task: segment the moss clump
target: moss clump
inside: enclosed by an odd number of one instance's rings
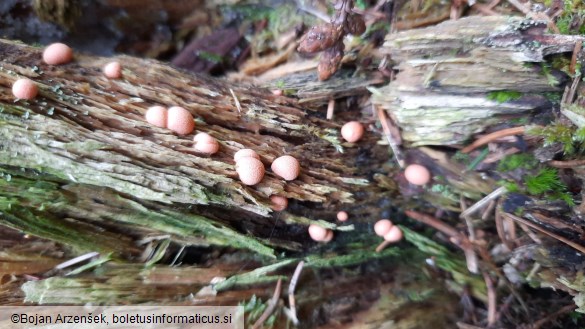
[[[518,168],[531,169],[537,168],[538,161],[530,154],[514,154],[504,157],[499,163],[497,169],[498,171],[505,172],[514,170]]]
[[[517,100],[522,97],[522,93],[515,91],[503,90],[501,91],[495,91],[488,93],[487,98],[490,100],[495,101],[499,103],[502,103],[510,101]]]
[[[527,175],[524,182],[526,187],[526,191],[532,195],[537,195],[546,194],[552,199],[561,199],[573,207],[574,203],[572,196],[567,191],[567,187],[559,178],[557,170],[553,168],[542,168],[536,176]]]
[[[576,127],[564,125],[560,123],[555,123],[545,127],[540,127],[532,128],[527,131],[527,135],[540,136],[544,138],[544,146],[549,146],[557,143],[561,143],[563,147],[563,152],[567,155],[569,155],[582,152],[585,146],[585,128],[576,129]]]

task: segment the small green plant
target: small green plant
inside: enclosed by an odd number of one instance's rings
[[[540,170],[538,174],[534,176],[528,174],[525,180],[526,189],[529,193],[533,195],[537,195],[542,194],[548,192],[565,191],[566,187],[560,180],[558,176],[557,170],[553,168],[545,168]]]
[[[552,73],[550,64],[544,64],[544,62],[541,66],[542,70],[543,75],[544,74],[547,79],[548,84],[553,87],[554,87],[558,86],[560,82],[559,81]]]
[[[536,176],[528,176],[524,182],[528,193],[535,195],[546,194],[551,199],[560,199],[572,206],[574,205],[573,197],[567,192],[567,187],[559,178],[557,170],[553,168],[542,168]]]
[[[502,172],[511,171],[517,169],[517,168],[532,169],[536,168],[538,161],[530,154],[522,153],[524,154],[517,154],[509,155],[505,157],[500,161],[498,165],[497,170]]]
[[[501,90],[503,91],[495,91],[488,93],[487,98],[490,100],[497,101],[495,102],[502,103],[515,100],[516,100],[522,97],[522,93],[517,91]]]
[[[585,128],[577,129],[571,126],[564,125],[560,123],[555,123],[545,127],[530,128],[527,132],[527,134],[535,136],[540,136],[544,138],[544,146],[549,146],[557,143],[561,143],[563,147],[563,152],[568,155],[580,152],[585,148]]]

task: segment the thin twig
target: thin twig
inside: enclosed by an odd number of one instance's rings
[[[482,213],[481,218],[483,221],[487,220],[489,216],[493,211],[495,207],[496,203],[496,201],[495,200],[491,200],[488,205]]]
[[[486,284],[488,301],[488,328],[494,325],[496,321],[497,317],[496,318],[497,312],[497,295],[492,278],[488,274],[484,272],[483,277]]]
[[[268,318],[273,312],[275,309],[277,304],[280,297],[282,285],[282,279],[278,279],[276,287],[273,296],[269,302],[267,307],[260,317],[259,318],[254,324],[251,329],[259,329]]]
[[[503,212],[503,216],[523,224],[537,230],[566,244],[572,247],[582,253],[585,253],[585,248],[579,244],[573,242],[559,235],[549,231],[523,218],[514,215],[509,213]]]
[[[91,252],[74,258],[59,264],[54,267],[54,270],[61,270],[68,267],[82,262],[95,257],[99,255],[99,253],[97,252]]]
[[[497,233],[501,240],[504,244],[509,250],[513,250],[514,246],[513,239],[511,237],[512,234],[509,231],[506,226],[506,221],[510,221],[513,228],[514,222],[506,218],[502,218],[501,204],[501,200],[499,200],[497,209],[495,215],[495,219],[496,229]]]
[[[170,264],[170,266],[174,266],[179,259],[179,258],[182,254],[184,251],[186,247],[185,245],[182,245],[180,249],[177,253],[176,255]]]
[[[299,321],[297,317],[296,310],[296,303],[294,293],[296,286],[304,265],[304,261],[300,261],[295,270],[291,279],[288,290],[289,304],[291,312],[291,319],[294,325],[298,325]]]
[[[506,188],[507,187],[502,186],[495,190],[485,197],[477,202],[473,205],[461,213],[459,217],[463,218],[467,217],[472,214],[476,211],[480,209],[493,200],[508,192]]]
[[[465,220],[468,231],[469,238],[472,242],[476,240],[475,231],[471,218],[470,219],[468,215],[463,217]],[[464,212],[467,208],[464,198],[461,194],[460,199],[460,206],[462,211]]]
[[[522,134],[525,132],[525,127],[515,127],[501,130],[484,136],[478,139],[474,142],[461,150],[461,153],[468,153],[474,150],[478,147],[486,144],[499,138],[507,136]]]
[[[577,77],[574,77],[570,87],[568,85],[565,89],[565,91],[561,100],[562,105],[563,104],[571,104],[575,98],[576,93],[578,85],[579,85],[581,78],[580,76],[575,76]]]
[[[528,282],[530,282],[536,273],[540,270],[541,266],[540,263],[534,263],[534,264],[531,270],[526,277],[525,281]]]
[[[579,166],[584,166],[585,164],[585,160],[581,160],[580,159],[576,160],[571,160],[565,161],[553,160],[548,162],[548,166],[549,165],[556,168],[571,168]]]
[[[375,109],[387,140],[391,148],[394,155],[396,161],[401,168],[404,168],[405,164],[404,158],[398,146],[400,143],[400,141],[397,141],[392,133],[393,130],[390,125],[391,121],[386,115],[384,110],[376,107]],[[394,131],[398,131],[395,128]]]
[[[238,113],[241,113],[241,105],[233,90],[231,88],[229,89],[234,100],[236,107],[238,111]]]
[[[531,329],[537,329],[541,328],[544,324],[551,321],[559,316],[572,311],[576,309],[576,308],[575,304],[570,304],[563,307],[554,313],[550,314],[547,316],[537,321],[531,325]]]
[[[334,112],[335,108],[335,100],[334,98],[330,98],[328,103],[326,117],[327,120],[331,120],[333,117]]]
[[[582,47],[582,41],[580,40],[578,40],[575,44],[574,50],[573,51],[570,65],[569,70],[570,74],[574,76],[576,72],[576,67],[578,56],[581,51]]]
[[[477,256],[474,251],[471,241],[463,234],[451,226],[429,215],[406,209],[405,214],[409,217],[426,224],[440,231],[449,236],[451,241],[462,249],[466,258],[468,270],[473,273],[478,273],[478,265]]]

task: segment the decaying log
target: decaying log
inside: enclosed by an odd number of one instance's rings
[[[540,22],[517,17],[491,16],[473,16],[443,23],[429,28],[410,30],[388,35],[383,48],[397,64],[398,73],[395,81],[374,93],[373,102],[388,111],[402,130],[402,138],[408,143],[414,145],[459,145],[475,133],[483,131],[488,127],[551,106],[544,94],[548,92],[558,92],[564,78],[560,72],[553,72],[544,62],[545,56],[572,51],[577,41],[584,41],[581,36],[546,35],[546,22]]]
[[[352,226],[338,227],[333,223],[337,209],[356,209],[354,214],[369,213],[364,222],[376,218],[365,206],[388,195],[370,178],[382,175],[380,163],[386,161],[382,146],[372,146],[377,137],[369,135],[361,148],[343,143],[338,138],[339,124],[309,116],[292,99],[275,96],[267,91],[246,85],[236,85],[220,80],[186,74],[158,62],[127,57],[118,58],[124,67],[123,80],[109,80],[102,76],[100,69],[109,59],[77,55],[74,63],[56,67],[41,63],[41,49],[2,40],[0,47],[3,58],[0,68],[1,103],[0,124],[0,164],[2,171],[0,202],[3,224],[25,232],[63,242],[80,250],[111,252],[122,258],[139,258],[140,251],[135,242],[147,236],[169,234],[176,243],[192,245],[219,245],[250,249],[270,257],[274,256],[273,247],[299,251],[307,241],[306,226],[315,220],[332,229],[351,230]],[[143,118],[146,109],[151,105],[183,106],[193,114],[197,122],[196,130],[209,133],[221,142],[221,151],[212,157],[199,154],[192,148],[192,136],[177,136],[168,130],[148,125]],[[243,147],[256,149],[267,168],[276,157],[287,154],[297,157],[302,165],[301,177],[288,183],[268,171],[263,181],[254,187],[244,186],[238,179],[234,169],[233,154]],[[15,100],[10,91],[11,84],[19,77],[30,77],[40,86],[40,95],[33,101]],[[288,211],[277,213],[271,211],[269,197],[275,194],[286,196],[292,202]],[[356,166],[356,160],[368,157],[368,166]]]

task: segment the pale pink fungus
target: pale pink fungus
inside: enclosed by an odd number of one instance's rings
[[[283,90],[279,89],[273,89],[275,90],[271,90],[272,94],[278,96],[282,96],[284,94]]]
[[[73,59],[73,50],[68,46],[62,43],[53,43],[45,48],[43,55],[43,61],[50,65],[56,65],[68,63]]]
[[[203,132],[200,132],[195,135],[193,139],[196,142],[210,142],[215,141],[215,138],[208,134]]]
[[[167,122],[167,117],[168,113],[167,109],[161,106],[154,106],[149,108],[146,112],[145,117],[147,122],[151,124],[162,128],[166,128]]]
[[[388,232],[383,236],[384,240],[390,242],[397,242],[401,240],[403,236],[403,234],[401,230],[398,226],[392,226]]]
[[[271,166],[272,171],[277,175],[288,181],[293,180],[297,178],[300,172],[300,165],[297,159],[289,155],[285,155],[278,158],[274,160]]]
[[[362,124],[360,122],[354,121],[350,121],[352,122],[348,122],[342,126],[341,130],[341,134],[344,139],[349,142],[354,143],[361,139],[364,133],[364,129]]]
[[[288,205],[288,200],[286,197],[275,195],[271,195],[270,198],[272,204],[271,208],[276,211],[282,211],[286,209]]]
[[[326,238],[328,231],[327,229],[317,225],[313,224],[311,224],[308,229],[308,232],[311,238],[316,241],[322,241]]]
[[[195,147],[194,145],[195,150],[200,152],[203,153],[210,154],[214,154],[218,152],[219,150],[219,144],[216,139],[208,135],[208,136],[212,138],[213,139],[206,139],[195,142]]]
[[[337,218],[338,220],[343,222],[348,220],[349,217],[347,212],[343,211],[341,211],[337,213]]]
[[[121,78],[122,74],[122,67],[120,63],[116,61],[115,62],[111,62],[107,64],[103,67],[103,72],[106,77],[110,79],[117,79]]]
[[[374,226],[374,230],[377,235],[379,236],[383,236],[387,234],[393,226],[392,222],[390,220],[386,219],[382,219],[382,220],[377,221]]]
[[[31,80],[26,78],[22,78],[17,80],[12,87],[12,92],[15,97],[19,99],[23,99],[30,100],[34,99],[38,93],[38,88],[36,84]]]
[[[327,230],[326,236],[320,241],[325,242],[329,242],[333,239],[334,235],[334,234],[332,230]]]
[[[242,158],[249,157],[255,158],[259,160],[260,158],[259,156],[254,150],[250,149],[241,149],[234,154],[234,161],[237,162]]]
[[[263,163],[259,160],[255,158],[251,157],[245,157],[238,160],[235,167],[241,181],[246,185],[254,185],[259,183],[263,178],[265,173],[265,169]]]
[[[186,135],[192,132],[195,127],[195,123],[192,114],[184,108],[178,106],[174,106],[168,109],[167,128],[175,132],[180,135]]]
[[[428,183],[431,179],[431,175],[428,169],[422,165],[416,164],[412,164],[407,166],[404,173],[406,180],[410,183],[416,185],[424,185]]]

